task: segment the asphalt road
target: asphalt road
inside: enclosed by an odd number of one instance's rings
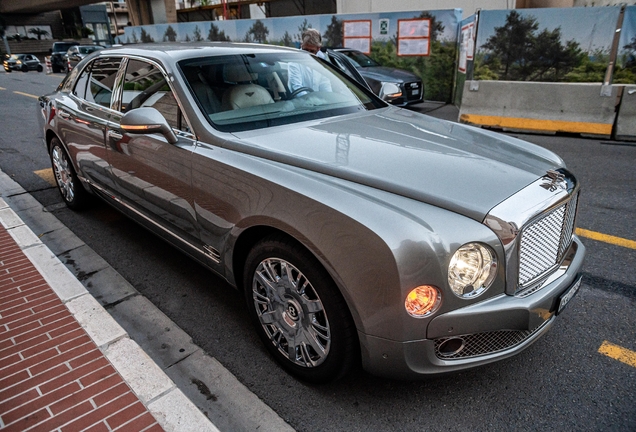
[[[57,191],[43,178],[51,167],[37,125],[36,96],[53,90],[62,79],[62,75],[0,72],[0,168],[15,180],[193,338],[194,342],[229,369],[238,379],[296,429],[301,431],[330,430],[370,431],[389,430],[581,430],[636,430],[636,367],[599,353],[599,349],[605,341],[636,352],[636,249],[584,238],[588,250],[582,289],[546,335],[522,354],[510,359],[467,372],[416,382],[403,382],[380,379],[360,371],[334,384],[312,387],[296,381],[280,369],[268,355],[250,325],[241,295],[219,278],[99,201],[90,210],[78,213],[66,209]],[[577,226],[591,231],[636,241],[636,145],[575,137],[514,134],[557,152],[584,184]],[[446,111],[442,108],[430,114],[444,116]]]

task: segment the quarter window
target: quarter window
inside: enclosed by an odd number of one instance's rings
[[[106,58],[104,59],[98,59],[94,61],[90,70],[85,96],[86,100],[100,105],[110,109],[112,92],[117,73],[120,65],[121,59],[117,58]],[[80,85],[81,77],[78,81],[78,85]]]

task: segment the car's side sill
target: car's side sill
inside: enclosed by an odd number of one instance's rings
[[[216,264],[221,264],[220,254],[217,250],[209,246],[200,247],[185,240],[155,221],[117,197],[108,192],[106,189],[88,179],[84,179],[87,183],[108,200],[111,200],[115,202],[120,206],[133,213],[156,228],[167,234],[172,238],[189,249],[195,251],[199,254],[208,258]]]

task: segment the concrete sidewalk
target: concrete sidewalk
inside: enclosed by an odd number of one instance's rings
[[[128,335],[57,258],[23,222],[1,197],[0,199],[0,429],[8,431],[75,431],[79,430],[102,431],[214,431],[218,430],[177,387],[174,383]]]

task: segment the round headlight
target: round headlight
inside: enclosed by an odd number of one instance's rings
[[[487,246],[477,243],[469,243],[462,246],[456,251],[451,260],[449,265],[448,278],[450,288],[459,298],[473,298],[479,296],[488,289],[495,277],[497,268],[497,264],[494,252]]]

